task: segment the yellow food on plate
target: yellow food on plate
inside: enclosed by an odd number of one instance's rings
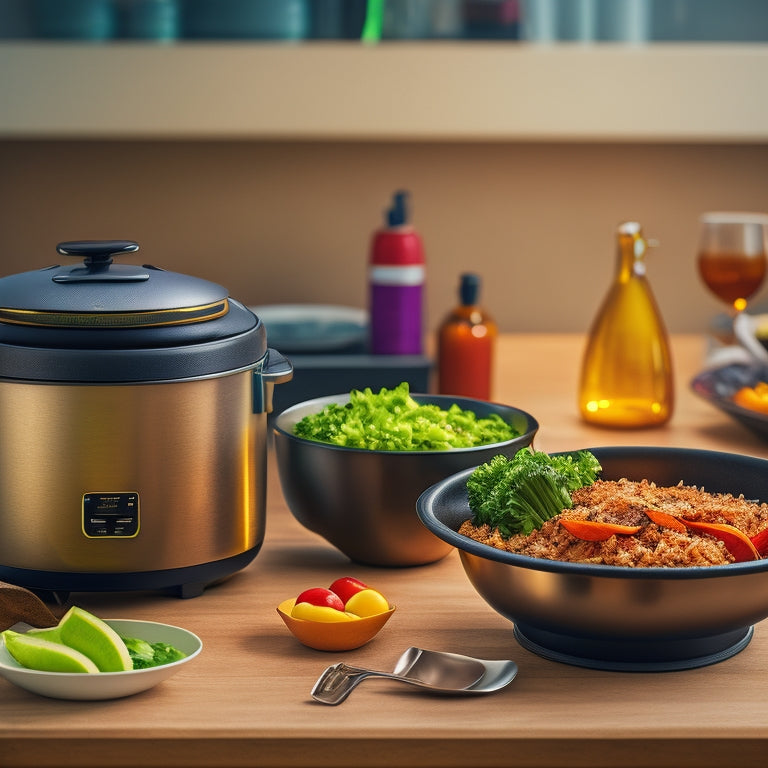
[[[745,386],[735,392],[732,397],[733,402],[742,407],[747,409],[768,415],[768,383],[764,382],[758,382],[753,387]]]
[[[301,619],[307,621],[332,622],[342,622],[351,621],[358,617],[330,607],[313,605],[307,602],[300,602],[295,604],[291,612],[292,618]]]
[[[294,597],[283,601],[277,608],[277,612],[292,634],[304,645],[317,650],[328,651],[345,651],[360,647],[371,640],[389,620],[395,611],[395,605],[390,605],[388,611],[367,617],[359,617],[348,614],[349,620],[329,621],[308,620],[296,618],[292,613],[296,604]]]
[[[388,611],[390,606],[387,600],[382,594],[375,590],[370,588],[366,588],[356,593],[350,597],[345,606],[346,611],[360,617],[366,617],[376,615]]]
[[[334,581],[329,588],[319,587],[308,588],[300,593],[296,599],[291,611],[291,616],[296,619],[332,623],[338,623],[372,616],[390,611],[389,601],[380,593],[358,579],[351,577],[343,577]]]

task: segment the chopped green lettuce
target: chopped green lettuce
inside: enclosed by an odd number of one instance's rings
[[[390,451],[431,451],[470,447],[507,441],[521,434],[496,413],[480,418],[472,411],[462,409],[455,403],[446,410],[434,404],[420,404],[410,395],[408,382],[404,382],[392,389],[383,388],[376,394],[369,388],[351,391],[349,402],[345,404],[331,403],[318,413],[306,416],[294,426],[294,434],[303,438],[345,447]]]
[[[171,645],[162,642],[150,643],[142,639],[122,637],[133,663],[133,669],[141,669],[163,665],[185,658],[186,654]]]
[[[572,507],[571,492],[594,482],[602,468],[595,456],[587,450],[551,456],[527,447],[517,452],[512,459],[499,455],[475,469],[467,481],[468,498],[474,524],[479,526],[485,524],[497,529],[504,538],[520,533],[527,535],[564,509]]]

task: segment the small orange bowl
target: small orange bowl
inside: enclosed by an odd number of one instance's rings
[[[396,606],[390,605],[389,610],[372,616],[341,622],[322,622],[299,619],[290,616],[295,603],[295,597],[284,601],[277,607],[277,611],[293,635],[303,644],[314,649],[324,651],[343,651],[355,649],[369,642],[383,627],[395,611]]]

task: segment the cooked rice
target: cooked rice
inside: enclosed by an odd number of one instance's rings
[[[644,513],[648,507],[696,521],[731,524],[751,537],[768,525],[768,506],[728,494],[711,494],[692,486],[659,487],[645,480],[639,482],[623,479],[618,481],[598,481],[573,493],[574,506],[551,519],[527,536],[520,534],[506,539],[486,525],[475,527],[469,519],[459,528],[459,533],[499,549],[538,558],[573,562],[640,567],[669,567],[718,565],[735,562],[723,542],[708,535],[691,531],[681,532],[656,525]],[[634,535],[613,536],[602,542],[583,541],[573,536],[558,523],[560,519],[586,519],[623,525],[642,526],[641,531]]]

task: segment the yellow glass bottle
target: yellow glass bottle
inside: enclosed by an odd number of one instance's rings
[[[637,222],[623,222],[618,229],[618,266],[613,283],[592,325],[583,359],[579,388],[579,407],[583,420],[604,427],[637,428],[662,425],[670,419],[674,406],[674,389],[671,356],[667,332],[645,274],[645,255],[647,243]]]

